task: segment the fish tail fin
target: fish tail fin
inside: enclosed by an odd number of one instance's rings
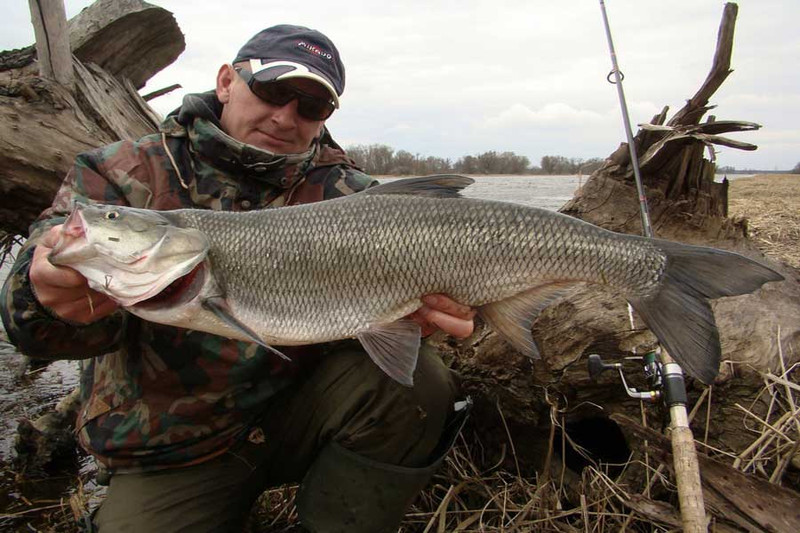
[[[667,350],[682,366],[688,374],[707,384],[712,383],[718,372],[721,355],[720,338],[709,299],[745,294],[754,291],[767,282],[785,279],[778,273],[757,262],[738,254],[714,249],[658,240],[656,244],[667,256],[666,267],[661,284],[656,293],[642,298],[633,298],[628,301]]]

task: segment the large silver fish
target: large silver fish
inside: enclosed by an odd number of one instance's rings
[[[132,313],[147,320],[259,343],[265,346],[302,345],[356,336],[379,367],[400,383],[411,385],[420,341],[418,325],[403,317],[421,307],[421,295],[440,292],[477,309],[488,324],[523,354],[539,356],[530,328],[537,315],[578,281],[609,286],[627,299],[666,349],[692,375],[709,384],[717,374],[720,357],[719,336],[708,299],[752,292],[766,282],[784,279],[778,273],[739,254],[615,233],[555,212],[508,203],[461,198],[459,191],[474,181],[458,176],[432,176],[388,183],[348,197],[308,205],[242,213],[190,209],[159,212],[115,206],[79,205],[70,215],[49,261],[74,268],[85,276],[93,289],[106,293]]]

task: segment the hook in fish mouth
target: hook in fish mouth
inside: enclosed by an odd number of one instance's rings
[[[133,307],[145,309],[153,309],[169,307],[177,305],[181,303],[190,301],[199,294],[205,279],[206,271],[205,262],[200,262],[188,273],[178,278],[157,294],[147,299],[136,303]]]

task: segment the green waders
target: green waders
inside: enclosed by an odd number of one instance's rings
[[[463,408],[452,416],[438,450],[433,453],[430,464],[420,467],[405,467],[379,462],[354,453],[334,442],[325,447],[304,478],[297,496],[297,508],[303,527],[314,533],[359,532],[387,533],[396,531],[404,513],[415,497],[425,486],[440,466],[466,420],[469,403],[464,403]]]
[[[466,418],[467,409],[453,411],[459,392],[453,376],[432,348],[422,347],[413,388],[402,387],[384,375],[359,347],[347,342],[325,356],[313,372],[296,386],[277,395],[264,412],[260,423],[251,430],[248,440],[219,457],[199,465],[139,474],[112,474],[108,494],[94,517],[94,527],[101,532],[241,532],[253,503],[266,488],[286,483],[301,482],[297,498],[298,513],[302,527],[314,533],[379,533],[396,531],[404,512],[441,463]]]

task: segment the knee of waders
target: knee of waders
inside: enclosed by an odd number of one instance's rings
[[[400,385],[387,376],[363,355],[353,376],[355,384],[349,390],[345,404],[342,408],[351,414],[340,431],[333,439],[349,450],[380,461],[407,466],[417,466],[425,464],[442,437],[443,432],[460,392],[455,374],[448,369],[434,349],[423,345],[420,351],[412,387]]]
[[[420,420],[426,421],[430,419],[433,425],[442,427],[447,419],[453,411],[453,406],[459,395],[459,387],[455,373],[446,367],[436,350],[425,345],[420,350],[416,369],[414,375],[414,387],[407,387],[393,383],[394,400],[398,409],[409,411],[405,422],[413,425]]]
[[[297,496],[297,506],[300,522],[305,529],[314,533],[389,533],[397,530],[405,512],[418,494],[427,484],[440,466],[466,421],[472,401],[468,398],[457,403],[448,419],[440,439],[426,462],[422,466],[410,467],[384,463],[359,455],[334,442],[327,444],[314,462],[301,483]]]

